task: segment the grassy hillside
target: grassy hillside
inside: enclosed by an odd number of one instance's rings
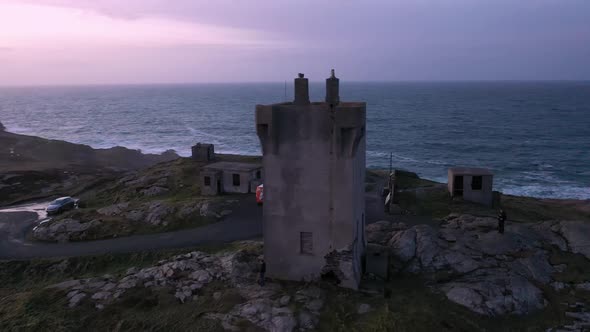
[[[52,140],[0,131],[0,172],[55,169],[86,168],[94,169],[103,168],[126,169],[134,169],[149,166],[159,162],[170,160],[178,157],[174,152],[169,151],[161,155],[143,154],[137,150],[133,150],[122,147],[116,147],[108,149],[94,149],[86,145],[76,144],[58,140]]]

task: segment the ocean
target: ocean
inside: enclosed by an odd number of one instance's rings
[[[341,82],[341,100],[367,102],[367,166],[387,168],[391,152],[394,168],[411,170],[426,178],[446,182],[447,167],[456,166],[488,167],[495,173],[494,188],[505,193],[538,197],[590,199],[590,82],[401,82],[379,83]],[[260,154],[254,123],[254,105],[293,100],[292,84],[277,83],[213,84],[53,87],[0,87],[0,121],[12,132],[86,144],[96,148],[106,148],[118,145],[153,153],[173,149],[183,156],[190,156],[190,147],[197,142],[215,143],[216,152],[243,154]],[[322,100],[325,93],[323,83],[311,82],[310,89],[311,100]]]

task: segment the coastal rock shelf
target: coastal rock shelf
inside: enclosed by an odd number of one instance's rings
[[[560,262],[556,257],[566,255],[583,254],[586,259],[590,259],[589,248],[586,237],[590,232],[590,224],[576,221],[555,221],[532,224],[508,224],[505,234],[498,233],[496,229],[497,222],[494,218],[465,215],[451,215],[441,221],[440,229],[425,224],[406,228],[403,224],[384,221],[367,226],[368,239],[390,248],[395,261],[392,266],[395,271],[418,274],[432,281],[432,287],[446,294],[447,298],[478,313],[491,316],[509,314],[527,314],[543,308],[547,303],[541,286],[551,284],[560,289],[569,288],[583,288],[586,283],[577,284],[560,282],[560,277],[575,267]]]

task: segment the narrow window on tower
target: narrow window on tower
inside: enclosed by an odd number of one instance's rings
[[[240,175],[238,174],[233,174],[232,177],[233,182],[233,186],[240,186]]]
[[[313,253],[313,233],[311,232],[301,232],[300,235],[300,252],[301,254],[312,255]]]

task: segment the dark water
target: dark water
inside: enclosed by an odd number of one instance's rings
[[[412,170],[427,178],[446,181],[446,169],[452,165],[489,167],[496,173],[495,188],[507,193],[545,197],[590,199],[590,82],[373,83],[344,83],[341,87],[341,99],[367,101],[368,131],[367,160],[369,166],[384,167],[389,166],[389,152],[393,153],[394,167]],[[148,152],[160,152],[173,148],[183,155],[188,155],[192,144],[199,141],[215,143],[217,152],[257,154],[259,149],[254,127],[254,108],[256,103],[271,103],[285,100],[284,83],[262,84],[177,85],[0,88],[0,119],[10,131],[87,144],[96,147],[126,146]],[[311,83],[312,100],[323,99],[324,89],[321,83]],[[292,99],[292,85],[288,85],[287,99]]]

